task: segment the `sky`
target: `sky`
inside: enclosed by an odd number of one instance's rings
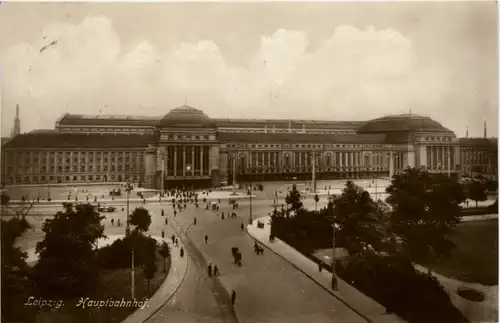
[[[462,137],[469,128],[469,136],[483,136],[483,123],[487,121],[488,135],[496,137],[498,130],[498,92],[497,10],[494,2],[348,2],[287,3],[281,2],[237,3],[1,3],[0,8],[0,43],[1,135],[10,135],[17,103],[20,107],[22,133],[37,129],[50,129],[65,112],[77,114],[108,114],[161,116],[186,103],[215,118],[279,118],[333,120],[368,120],[386,115],[408,113],[429,116]]]

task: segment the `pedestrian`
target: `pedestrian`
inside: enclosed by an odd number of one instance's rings
[[[205,242],[207,245],[208,241],[208,236],[209,235],[205,234]]]
[[[194,225],[196,225],[197,224],[197,220],[195,216],[194,221]]]
[[[165,224],[168,225],[168,219],[166,216],[165,220]]]
[[[214,267],[214,276],[219,276],[219,270],[216,264]]]
[[[162,238],[166,237],[165,236],[164,230],[162,230],[161,233]]]
[[[182,247],[181,247],[180,252],[180,256],[182,259],[184,255],[184,251]]]
[[[112,226],[114,226],[114,219],[112,217],[111,222]]]
[[[171,237],[172,243],[176,242],[175,241],[175,237],[174,233]]]
[[[176,247],[180,246],[179,245],[178,238],[176,238],[175,241]]]
[[[224,218],[224,213],[222,212],[221,219],[224,220],[225,216]]]
[[[174,216],[175,218],[177,213],[176,210],[174,210]]]
[[[118,220],[117,225],[119,228],[121,226],[121,222],[119,218]]]
[[[320,274],[322,270],[322,266],[321,262],[318,262],[318,267]]]
[[[164,216],[164,210],[162,208],[161,212],[161,216]]]
[[[212,266],[210,263],[208,266],[208,276],[211,277],[212,275]]]
[[[233,306],[234,306],[236,298],[236,292],[233,290],[231,293],[231,301]]]
[[[244,230],[244,225],[242,222],[240,226],[242,233]]]

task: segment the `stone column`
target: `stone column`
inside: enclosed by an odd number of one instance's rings
[[[173,147],[174,155],[174,166],[173,170],[174,176],[177,176],[177,157],[178,159],[177,152],[178,148],[177,147],[179,146],[175,146]]]
[[[413,145],[409,145],[407,155],[406,157],[407,161],[405,167],[407,166],[412,167],[412,168],[416,166],[416,159],[415,148]]]
[[[151,144],[146,150],[144,156],[145,162],[144,160],[145,170],[145,181],[144,186],[147,188],[155,188],[155,181],[157,168],[156,157],[156,149]]]
[[[429,169],[434,169],[434,146],[429,146],[428,145],[427,150],[430,156],[430,162]]]
[[[454,151],[454,159],[453,166],[455,167],[460,166],[458,167],[462,166],[462,173],[464,170],[463,165],[461,165],[461,156],[460,147],[458,144],[453,147]]]
[[[191,147],[191,176],[194,176],[195,174],[195,168],[194,170],[195,164],[195,151],[194,147]]]
[[[223,150],[221,149],[219,153],[219,166],[220,182],[226,182],[227,184],[228,178],[228,153],[225,149]]]
[[[182,169],[183,177],[187,176],[186,175],[186,147],[184,146],[182,146]]]
[[[391,150],[389,154],[389,176],[392,180],[392,178],[394,174],[394,152]]]
[[[200,176],[204,176],[204,171],[203,173],[204,166],[203,161],[204,155],[203,150],[204,152],[204,146],[201,146],[200,149]]]
[[[209,158],[210,163],[209,167],[210,171],[210,175],[212,179],[212,183],[215,187],[216,186],[220,185],[221,180],[220,178],[219,157],[220,150],[218,145],[214,145],[210,147],[210,160]]]
[[[419,147],[419,162],[420,166],[424,166],[427,167],[427,147],[423,145]]]

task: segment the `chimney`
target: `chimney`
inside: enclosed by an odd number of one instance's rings
[[[272,132],[275,133],[276,133],[276,130],[274,125],[273,124]]]
[[[289,133],[293,132],[292,131],[292,122],[290,119],[288,129]]]
[[[466,138],[470,137],[469,136],[468,127],[466,127]]]
[[[267,130],[267,124],[266,124],[264,129],[264,133],[265,133],[269,132]]]
[[[306,133],[306,126],[304,121],[303,123],[302,132],[305,133]]]
[[[487,128],[486,119],[484,122],[484,138],[487,138]]]

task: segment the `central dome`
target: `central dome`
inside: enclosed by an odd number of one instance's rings
[[[159,124],[160,127],[167,127],[190,128],[215,128],[216,126],[210,117],[209,117],[202,111],[186,105],[173,109],[162,118]]]
[[[383,117],[368,121],[359,128],[357,132],[361,134],[395,132],[446,132],[450,132],[450,130],[444,127],[438,122],[428,117],[411,114],[403,114],[401,115],[392,115]]]

